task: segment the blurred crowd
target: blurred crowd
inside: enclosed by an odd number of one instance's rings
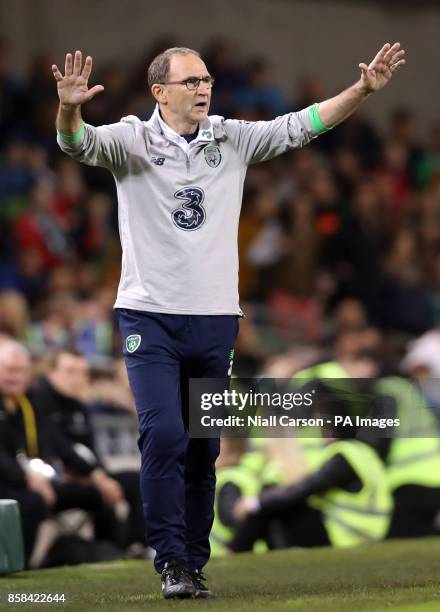
[[[362,110],[303,149],[249,168],[244,194],[239,239],[241,300],[246,317],[242,320],[233,371],[242,376],[262,375],[287,378],[311,363],[333,359],[361,367],[353,376],[365,376],[360,358],[373,357],[380,373],[404,375],[420,382],[428,407],[440,415],[440,392],[428,383],[440,375],[440,119],[425,140],[418,135],[416,115],[404,105],[391,111],[384,134],[365,117]],[[56,142],[54,125],[58,99],[50,65],[64,60],[49,51],[35,56],[25,80],[17,76],[10,61],[10,45],[0,40],[0,334],[19,341],[30,350],[32,370],[21,393],[43,378],[61,385],[61,392],[81,403],[84,413],[97,405],[132,413],[134,409],[122,361],[119,335],[112,310],[120,269],[116,195],[112,176],[103,169],[84,167],[63,155]],[[289,88],[295,85],[294,96],[274,82],[273,67],[264,57],[248,57],[232,42],[220,39],[201,52],[215,81],[211,114],[250,120],[269,120],[277,115],[300,109],[329,96],[317,74],[306,74],[295,84],[285,75]],[[131,113],[147,120],[155,106],[146,86],[147,65],[162,49],[179,43],[172,37],[159,40],[129,65],[117,60],[102,64],[97,59],[92,83],[102,83],[106,90],[83,108],[84,120],[96,126],[114,122]],[[112,507],[116,498],[131,498],[127,481],[122,484],[102,469],[93,483],[84,472],[78,486],[102,488],[105,505]],[[53,373],[63,352],[88,372],[79,383],[68,375],[65,389]],[[63,500],[67,493],[58,492],[58,502],[52,497],[52,507]],[[125,546],[142,538],[133,537]]]

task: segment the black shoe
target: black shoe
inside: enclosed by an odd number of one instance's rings
[[[201,570],[193,570],[190,575],[191,575],[192,581],[195,588],[195,598],[215,598],[215,594],[207,588],[207,587],[204,583],[206,579]]]
[[[177,560],[172,560],[164,564],[165,565],[161,575],[161,581],[162,593],[165,598],[187,598],[194,597],[196,593],[196,589],[193,582],[192,577],[185,562]]]

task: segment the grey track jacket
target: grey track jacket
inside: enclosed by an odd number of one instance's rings
[[[311,107],[270,121],[249,122],[225,119],[219,116],[210,116],[200,126],[197,138],[189,144],[164,124],[157,109],[147,123],[134,116],[125,117],[118,123],[96,127],[86,124],[75,140],[58,134],[58,142],[62,150],[73,158],[88,165],[105,167],[113,173],[117,188],[120,237],[123,251],[121,276],[115,307],[162,313],[211,315],[240,314],[238,290],[238,259],[237,236],[244,181],[248,165],[270,159],[291,149],[305,145],[319,133],[311,127]]]

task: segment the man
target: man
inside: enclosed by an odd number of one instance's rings
[[[27,350],[17,342],[12,340],[3,340],[0,345],[0,497],[16,499],[19,503],[22,518],[26,560],[30,559],[39,523],[49,514],[72,508],[81,508],[91,513],[95,523],[95,536],[99,539],[110,541],[114,526],[113,513],[110,508],[123,497],[120,487],[103,486],[99,488],[92,481],[86,484],[73,482],[61,477],[51,479],[43,472],[30,469],[30,459],[40,459],[57,470],[72,461],[72,450],[42,407],[37,404],[38,400],[29,390],[31,375],[31,361]]]
[[[142,512],[139,485],[139,476],[137,471],[131,470],[108,474],[97,453],[94,436],[85,401],[90,380],[89,366],[86,358],[72,350],[65,349],[54,355],[48,375],[37,380],[32,387],[33,397],[37,404],[44,407],[46,411],[63,437],[64,455],[63,460],[64,468],[69,471],[71,479],[80,483],[92,485],[96,487],[107,504],[112,506],[123,498],[128,502],[130,510],[128,518],[122,530],[115,530],[115,543],[124,548],[134,543],[144,541]]]
[[[440,534],[438,519],[440,507],[440,432],[435,415],[425,401],[419,389],[409,381],[398,376],[388,376],[375,381],[374,392],[393,398],[396,408],[396,414],[401,426],[394,431],[393,437],[385,440],[370,440],[385,461],[388,483],[394,497],[395,507],[388,535],[389,538],[423,537]]]
[[[354,398],[359,397],[357,406],[353,404],[353,412],[362,411],[361,396],[368,397],[369,417],[383,418],[385,405],[387,418],[396,418],[400,426],[388,432],[361,427],[357,437],[374,448],[385,465],[387,483],[394,498],[394,506],[387,538],[420,537],[439,534],[437,517],[440,510],[440,434],[435,415],[426,403],[419,389],[409,381],[399,376],[383,376],[375,378],[380,372],[380,365],[367,350],[373,348],[362,344],[363,331],[343,332],[352,336],[352,348],[355,352],[350,359],[344,358],[341,352],[336,351],[335,360],[315,364],[294,374],[296,379],[321,381],[326,386],[334,389],[336,396],[349,394]],[[313,470],[320,466],[327,441],[322,437],[318,428],[314,428],[313,438],[296,438],[303,451],[308,467]],[[359,337],[356,343],[356,333]]]
[[[53,65],[60,103],[56,124],[60,148],[80,162],[107,167],[114,175],[118,191],[120,232],[123,250],[122,273],[116,304],[124,346],[124,354],[138,413],[140,430],[139,445],[142,457],[141,487],[148,543],[156,550],[155,567],[161,574],[164,597],[208,597],[213,595],[204,585],[201,571],[209,557],[209,533],[212,525],[215,488],[215,460],[219,451],[218,439],[190,439],[186,428],[188,379],[192,377],[226,378],[230,370],[239,317],[237,233],[243,186],[247,165],[272,158],[288,150],[305,144],[347,117],[372,93],[382,88],[405,61],[399,43],[384,45],[369,66],[360,63],[360,81],[330,100],[268,122],[250,122],[208,117],[213,80],[198,52],[184,48],[168,49],[153,60],[148,71],[148,84],[158,104],[149,122],[143,122],[135,117],[125,117],[120,123],[96,128],[82,122],[81,106],[105,89],[100,84],[88,89],[93,59],[88,55],[83,66],[81,52],[66,55],[64,75]]]
[[[330,545],[337,547],[349,547],[385,538],[389,528],[393,504],[383,464],[375,450],[365,443],[353,438],[334,440],[323,449],[321,467],[300,481],[286,487],[275,487],[262,492],[259,496],[242,497],[236,504],[235,517],[242,520],[228,548],[234,552],[250,551],[258,538],[265,538],[269,522],[276,518],[282,523],[285,533],[285,543],[289,546],[311,547]]]
[[[55,494],[47,479],[30,471],[26,473],[17,460],[17,453],[20,449],[13,434],[14,428],[14,421],[18,418],[17,409],[17,398],[20,398],[30,383],[30,360],[25,350],[8,339],[2,339],[0,349],[0,498],[11,498],[18,501],[21,515],[26,562],[28,562],[31,555],[40,522],[46,518],[48,511],[55,505]]]
[[[274,462],[269,460],[265,452],[256,450],[249,450],[247,440],[243,438],[234,438],[223,437],[221,445],[221,453],[216,465],[217,471],[217,477],[215,503],[215,517],[210,539],[212,557],[226,554],[228,550],[228,545],[232,540],[236,529],[239,523],[234,513],[238,500],[244,497],[254,496],[271,487],[284,483],[284,476],[280,467]],[[271,525],[268,530],[270,539],[270,547],[275,547],[276,540],[271,533],[277,530]],[[256,550],[261,550],[261,546],[257,546]]]

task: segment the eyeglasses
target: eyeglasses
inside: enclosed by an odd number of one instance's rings
[[[200,83],[207,85],[211,88],[213,87],[215,79],[210,76],[206,76],[201,78],[194,77],[190,77],[181,81],[163,82],[159,83],[164,85],[176,84],[185,85],[188,90],[193,91],[198,89]]]

